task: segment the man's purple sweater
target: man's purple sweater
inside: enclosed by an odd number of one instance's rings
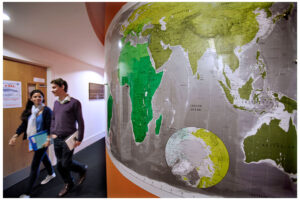
[[[84,132],[84,121],[82,115],[81,104],[78,100],[71,97],[71,101],[70,101],[66,103],[62,104],[57,101],[56,100],[54,104],[50,133],[59,136],[69,136],[71,135],[77,130],[76,125],[76,120],[78,123],[78,141],[82,141],[83,140]]]

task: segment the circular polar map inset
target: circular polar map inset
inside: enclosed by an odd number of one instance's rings
[[[167,164],[172,168],[172,173],[189,186],[200,188],[207,188],[215,185],[221,181],[225,176],[229,167],[229,154],[223,142],[214,134],[206,129],[200,128],[188,127],[177,131],[168,140],[165,151]]]

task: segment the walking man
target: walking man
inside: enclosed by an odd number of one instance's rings
[[[65,184],[61,191],[59,192],[58,196],[61,197],[68,193],[75,185],[73,178],[71,174],[71,171],[75,172],[79,174],[79,178],[76,185],[82,184],[86,177],[87,165],[82,164],[72,159],[73,154],[74,150],[70,150],[64,140],[71,135],[77,130],[76,125],[76,121],[78,124],[78,138],[75,144],[74,148],[80,145],[83,139],[84,135],[84,121],[82,115],[81,104],[76,98],[70,97],[67,93],[68,89],[68,85],[66,81],[60,78],[51,81],[52,93],[59,98],[57,99],[54,104],[51,126],[51,136],[54,140],[54,149],[57,160],[57,169]]]

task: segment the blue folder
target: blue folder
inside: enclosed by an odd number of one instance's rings
[[[43,145],[47,140],[47,135],[48,135],[46,130],[44,131],[42,131],[37,133],[33,135],[28,138],[29,140],[29,148],[31,151],[30,147],[31,148],[35,151],[43,147]]]

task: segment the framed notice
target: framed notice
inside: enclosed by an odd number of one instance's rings
[[[3,80],[3,108],[17,108],[22,107],[22,86],[20,81],[15,81]]]
[[[104,99],[104,95],[105,91],[104,84],[90,83],[89,84],[89,98],[90,100],[97,99]]]

